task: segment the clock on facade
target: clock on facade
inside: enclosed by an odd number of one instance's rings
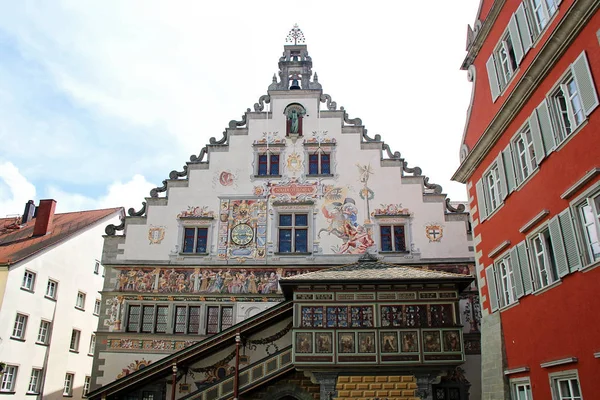
[[[250,243],[253,239],[254,235],[254,231],[252,227],[245,223],[241,223],[232,228],[231,233],[231,238],[232,242],[240,246],[244,246]]]

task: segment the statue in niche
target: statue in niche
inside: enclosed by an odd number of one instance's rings
[[[302,136],[302,122],[305,111],[301,105],[297,104],[292,104],[286,108],[285,114],[287,118],[286,129],[286,135],[298,136]]]

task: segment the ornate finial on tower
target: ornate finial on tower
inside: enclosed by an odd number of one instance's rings
[[[296,23],[290,31],[287,36],[286,41],[291,43],[293,40],[293,44],[296,45],[299,43],[304,43],[305,39],[303,33],[300,29],[297,23]]]

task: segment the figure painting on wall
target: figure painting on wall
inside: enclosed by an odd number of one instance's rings
[[[332,339],[332,332],[319,332],[315,334],[316,336],[316,353],[333,353],[332,344],[333,340]]]
[[[416,331],[412,331],[410,332],[401,332],[401,352],[418,352],[418,337]]]
[[[398,352],[398,341],[397,332],[381,332],[381,351],[384,353],[394,353]]]
[[[425,352],[441,352],[441,348],[440,331],[423,331],[422,333],[423,337],[424,349]]]
[[[444,351],[461,351],[461,343],[459,331],[443,331],[444,343]]]
[[[375,353],[375,332],[358,332],[359,348],[359,353]]]
[[[310,332],[298,332],[296,335],[296,353],[313,353],[312,333]]]
[[[341,353],[355,353],[355,337],[353,332],[344,332],[339,334],[338,341],[338,351]]]

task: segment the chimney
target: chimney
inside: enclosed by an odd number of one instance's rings
[[[24,213],[22,217],[22,222],[21,222],[23,225],[30,221],[31,221],[34,216],[35,212],[35,208],[36,208],[33,200],[29,200],[26,204],[25,206]]]
[[[56,201],[52,199],[45,199],[41,200],[36,212],[35,226],[34,227],[33,236],[42,236],[47,234],[51,232],[53,225],[54,213],[56,205]]]

